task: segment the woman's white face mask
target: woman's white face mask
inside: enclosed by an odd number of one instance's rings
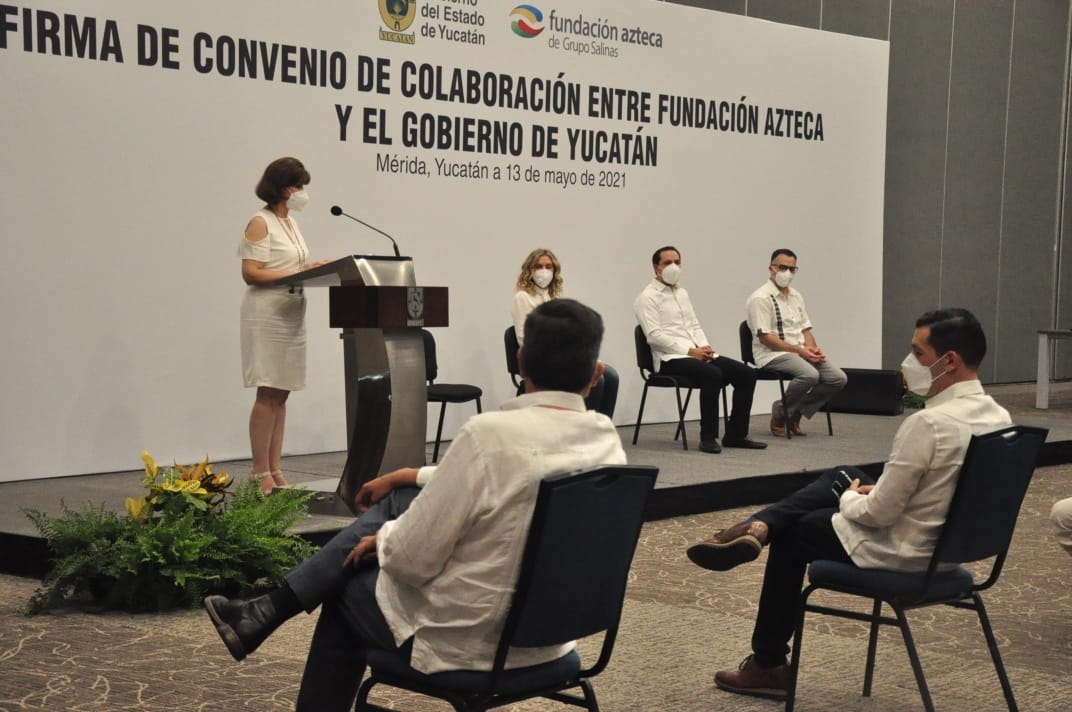
[[[303,189],[291,193],[286,202],[286,207],[290,210],[298,212],[302,211],[305,208],[309,201],[309,194]]]
[[[549,269],[536,269],[532,275],[532,280],[539,288],[544,289],[548,287],[552,281],[554,276],[553,270]]]

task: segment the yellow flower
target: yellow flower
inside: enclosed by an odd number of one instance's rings
[[[136,500],[127,496],[125,503],[126,510],[129,516],[134,519],[143,521],[148,519],[148,511],[149,507],[147,498],[143,497]]]
[[[141,458],[145,466],[146,474],[151,478],[155,479],[157,475],[157,465],[147,450],[141,453]]]

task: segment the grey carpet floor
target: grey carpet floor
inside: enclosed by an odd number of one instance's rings
[[[31,619],[21,614],[22,605],[38,584],[33,580],[0,575],[0,712],[19,710],[291,710],[316,614],[291,620],[245,663],[232,662],[202,611],[184,611],[154,615],[96,614],[72,609]],[[684,547],[745,514],[747,510],[729,510],[646,523],[632,569],[622,628],[609,669],[594,682],[604,711],[781,710],[780,703],[731,695],[712,687],[713,671],[734,666],[747,654],[764,559],[720,575],[693,567],[684,556]],[[985,597],[1021,710],[1072,711],[1072,558],[1055,545],[1047,516],[1053,500],[1072,494],[1072,465],[1039,469],[1023,506],[1009,562],[999,584]],[[890,712],[922,708],[904,649],[896,634],[884,633],[879,648],[877,673],[872,698],[860,697],[866,636],[863,625],[826,618],[810,619],[805,636],[798,708],[806,711],[851,710]],[[928,680],[938,709],[977,712],[1006,709],[973,613],[942,608],[910,613]],[[399,693],[379,699],[399,709],[442,710],[446,706]],[[538,700],[506,708],[520,711],[563,709],[554,703]],[[592,641],[582,641],[582,652],[594,650]]]

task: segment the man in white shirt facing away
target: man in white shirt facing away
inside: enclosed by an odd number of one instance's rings
[[[768,269],[768,280],[751,295],[746,304],[747,322],[752,334],[752,348],[756,366],[773,370],[791,380],[785,391],[784,401],[774,401],[769,428],[775,436],[785,437],[787,426],[795,437],[805,435],[800,426],[801,417],[810,418],[848,382],[845,373],[831,363],[816,341],[801,293],[790,285],[798,270],[796,253],[782,247],[772,253]]]
[[[738,361],[719,355],[710,345],[699,323],[687,291],[679,285],[681,270],[681,253],[671,245],[655,250],[652,259],[654,278],[635,300],[634,313],[651,349],[655,369],[659,374],[684,376],[700,383],[700,450],[709,453],[721,453],[722,446],[752,449],[765,449],[767,444],[748,438],[749,421],[756,380],[754,369]],[[719,394],[726,383],[733,386],[732,407],[725,435],[719,445]]]
[[[1055,502],[1051,510],[1051,519],[1055,528],[1055,537],[1062,548],[1072,554],[1072,496]]]
[[[952,498],[958,473],[972,436],[1011,425],[1009,413],[984,392],[976,374],[986,351],[986,340],[978,320],[968,310],[952,308],[928,312],[917,320],[909,355],[901,365],[910,391],[927,398],[926,407],[905,419],[894,437],[892,452],[877,482],[858,469],[848,466],[829,469],[806,487],[688,550],[689,558],[700,567],[723,571],[757,558],[763,546],[770,543],[752,642],[752,653],[736,669],[716,672],[715,683],[721,690],[785,700],[788,683],[787,644],[794,630],[805,570],[810,560],[825,559],[871,568],[916,572],[926,570]]]
[[[604,328],[598,313],[571,299],[557,299],[538,306],[528,317],[519,361],[528,392],[504,404],[502,411],[474,416],[462,427],[437,468],[401,469],[370,481],[358,494],[359,503],[372,506],[349,527],[286,576],[286,583],[276,591],[243,603],[212,595],[204,603],[221,638],[238,661],[254,651],[280,624],[302,610],[321,609],[295,706],[298,712],[351,710],[370,647],[408,650],[412,667],[426,673],[460,669],[491,670],[498,635],[507,615],[541,479],[562,473],[627,462],[613,423],[605,415],[585,409],[583,397],[603,372],[597,357]],[[525,667],[557,659],[572,649],[571,645],[512,650],[506,667]]]

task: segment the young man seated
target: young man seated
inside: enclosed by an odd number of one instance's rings
[[[408,650],[412,667],[426,673],[460,669],[491,670],[497,639],[509,607],[540,481],[556,474],[627,462],[618,434],[607,416],[586,409],[583,397],[603,372],[598,356],[604,327],[598,313],[574,300],[556,299],[537,307],[526,320],[519,362],[528,392],[504,404],[502,411],[474,416],[462,427],[438,467],[398,470],[366,483],[357,498],[368,510],[318,552],[286,575],[283,587],[251,601],[233,601],[217,595],[207,598],[204,605],[221,638],[238,661],[254,651],[278,626],[302,610],[321,609],[303,675],[296,708],[299,712],[351,710],[370,648]],[[512,650],[507,665],[512,668],[541,664],[567,654],[573,646]]]

